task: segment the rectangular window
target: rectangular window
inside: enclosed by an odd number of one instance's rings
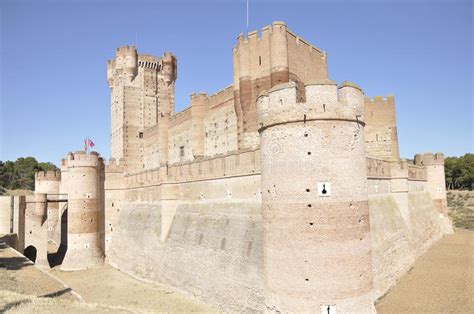
[[[143,137],[143,132],[139,132],[139,138],[142,139]]]
[[[184,157],[184,146],[180,146],[179,149],[179,155],[180,157]]]

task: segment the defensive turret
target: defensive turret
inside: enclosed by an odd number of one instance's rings
[[[87,155],[84,151],[79,151],[74,153],[69,153],[65,162],[65,166],[67,166],[67,184],[66,189],[68,196],[68,224],[67,251],[61,267],[62,270],[77,270],[89,268],[101,265],[104,257],[101,244],[99,214],[104,210],[103,205],[103,180],[104,163],[102,159],[95,151]]]
[[[311,312],[321,308],[331,311],[368,313],[375,311],[371,294],[372,288],[372,264],[369,213],[366,184],[367,177],[364,142],[363,95],[361,89],[354,84],[347,82],[338,87],[332,81],[324,80],[305,87],[307,102],[298,102],[297,84],[291,82],[275,86],[266,94],[262,94],[257,100],[257,104],[261,144],[262,186],[262,210],[264,235],[265,303],[267,309],[280,312]]]

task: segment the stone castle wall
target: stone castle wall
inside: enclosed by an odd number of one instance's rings
[[[133,174],[124,174],[117,164],[107,166],[105,196],[106,256],[108,262],[123,271],[143,279],[167,284],[220,307],[233,310],[261,310],[264,298],[263,288],[264,274],[262,261],[263,239],[260,150],[256,150],[184,163]],[[408,185],[418,186],[419,190],[407,192],[408,220],[404,217],[405,209],[398,205],[391,190],[391,175],[372,174],[367,181],[371,229],[374,275],[374,300],[381,295],[407,271],[417,257],[430,247],[442,234],[438,215],[426,190],[427,183],[426,178],[407,177]],[[379,163],[380,168],[390,169],[390,163],[383,160],[368,159],[367,163]],[[379,185],[378,191],[374,193],[374,185]],[[424,169],[409,164],[409,168]]]

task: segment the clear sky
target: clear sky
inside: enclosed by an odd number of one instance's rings
[[[0,0],[1,26],[1,65],[0,160],[13,160],[18,157],[33,156],[42,161],[51,161],[57,164],[67,152],[82,149],[83,138],[89,135],[96,145],[95,149],[108,158],[110,118],[109,105],[109,90],[106,80],[106,60],[113,57],[117,46],[136,43],[140,53],[160,55],[165,51],[172,51],[178,57],[178,79],[176,83],[176,106],[178,110],[188,106],[190,94],[194,91],[214,92],[232,83],[232,48],[240,32],[246,32],[246,0],[196,1],[88,1],[84,0],[44,1]],[[327,51],[330,78],[338,82],[349,80],[359,84],[368,96],[395,94],[401,156],[411,158],[416,152],[442,151],[449,156],[473,152],[473,1],[451,0],[375,1],[300,1],[296,0],[274,1],[250,0],[250,30],[259,29],[275,20],[284,20],[290,29],[313,45]]]

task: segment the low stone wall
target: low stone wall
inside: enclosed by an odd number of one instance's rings
[[[11,233],[9,234],[3,234],[5,235],[0,234],[0,242],[2,242],[9,246],[10,247],[16,250],[18,250],[18,238],[17,234]]]
[[[12,201],[13,197],[11,196],[0,196],[0,234],[7,234],[12,232],[11,224],[12,222]]]

